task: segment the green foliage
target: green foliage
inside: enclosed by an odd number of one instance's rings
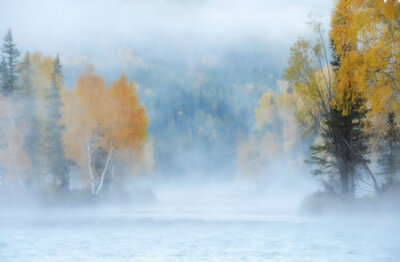
[[[395,181],[399,174],[400,168],[400,156],[399,158],[400,150],[400,132],[398,124],[395,117],[395,113],[392,112],[387,115],[387,123],[384,132],[382,133],[379,145],[379,157],[378,162],[380,166],[380,175],[384,176],[385,182],[384,189],[389,188]]]
[[[3,45],[1,49],[5,63],[2,63],[2,81],[1,86],[3,94],[6,95],[10,94],[17,86],[17,79],[18,75],[17,74],[16,67],[20,53],[13,41],[12,33],[11,29],[9,29],[3,39]]]
[[[317,30],[314,39],[309,40],[301,38],[294,43],[290,49],[290,58],[283,77],[288,81],[289,85],[294,88],[296,95],[300,97],[303,106],[300,107],[297,115],[298,119],[308,133],[313,134],[317,133],[324,114],[328,113],[330,103],[332,99],[331,91],[333,78],[332,79],[331,69],[328,64],[328,56],[322,35],[323,30],[317,22],[316,25],[312,24]]]
[[[324,31],[319,23],[311,23],[315,34],[314,39],[308,40],[300,39],[294,43],[291,49],[291,54],[285,76],[290,85],[294,87],[295,93],[299,96],[303,106],[299,108],[297,115],[300,123],[307,124],[305,130],[314,130],[317,140],[311,148],[311,162],[315,167],[315,174],[320,175],[326,189],[336,192],[340,191],[343,195],[354,194],[356,187],[356,177],[360,179],[360,175],[357,173],[359,165],[365,165],[366,161],[365,157],[368,152],[368,138],[364,129],[370,124],[366,119],[368,111],[366,101],[363,96],[349,81],[346,86],[342,83],[339,90],[337,85],[344,76],[338,73],[341,68],[341,58],[331,40],[331,46],[333,53],[333,61],[328,65],[329,58],[323,35]]]
[[[62,134],[64,127],[60,124],[61,114],[60,109],[63,105],[60,97],[60,93],[62,82],[62,67],[58,54],[53,63],[53,69],[51,83],[51,87],[47,90],[46,101],[46,106],[48,118],[46,124],[45,140],[44,138],[45,145],[44,145],[47,162],[50,173],[54,176],[55,181],[58,186],[63,189],[67,189],[69,185],[68,170],[67,162],[64,157],[64,149],[62,143]]]
[[[40,133],[37,116],[36,103],[36,95],[33,89],[33,71],[30,54],[27,51],[22,61],[17,67],[18,71],[19,81],[18,87],[16,91],[17,104],[19,105],[18,112],[18,121],[20,125],[20,128],[24,128],[28,131],[24,139],[24,147],[31,161],[31,166],[29,178],[32,182],[35,181],[39,173],[39,163],[38,158]]]
[[[367,123],[366,118],[367,111],[365,107],[363,99],[358,98],[354,104],[352,109],[345,116],[339,108],[331,106],[330,111],[322,123],[320,133],[321,140],[311,147],[311,161],[316,167],[315,174],[320,175],[324,175],[322,180],[327,189],[336,192],[340,190],[342,194],[354,194],[356,187],[355,181],[357,174],[357,168],[366,161],[365,156],[369,152],[368,135],[365,134],[364,130]]]
[[[3,91],[3,87],[4,87],[7,80],[7,73],[8,75],[7,68],[7,64],[5,58],[3,57],[1,62],[0,65],[0,84]]]

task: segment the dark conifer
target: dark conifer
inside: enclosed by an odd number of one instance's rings
[[[31,161],[32,167],[30,171],[29,178],[30,182],[38,182],[40,169],[38,160],[39,148],[39,141],[40,137],[36,106],[36,95],[33,86],[33,71],[30,54],[27,52],[18,67],[18,74],[19,80],[17,88],[15,92],[16,102],[18,106],[18,121],[20,128],[24,128],[27,130],[27,134],[24,140],[24,147]]]
[[[388,114],[385,129],[381,137],[379,145],[379,156],[378,163],[380,166],[380,173],[385,179],[384,189],[388,188],[394,183],[397,176],[400,170],[400,131],[396,119],[395,114],[392,112]]]
[[[8,95],[17,88],[17,79],[18,75],[17,72],[16,67],[20,53],[16,47],[15,43],[13,41],[12,32],[10,28],[3,39],[3,45],[1,49],[5,61],[4,66],[5,64],[5,69],[2,68],[2,72],[5,74],[2,77],[2,84],[1,88],[4,95]],[[3,62],[2,65],[3,68]]]
[[[57,184],[59,186],[63,189],[67,189],[69,185],[68,172],[68,166],[64,156],[64,151],[62,143],[62,135],[63,127],[60,123],[61,114],[60,110],[62,103],[60,94],[62,81],[62,68],[58,54],[53,63],[53,69],[51,85],[48,91],[46,98],[47,103],[46,107],[48,114],[46,137],[45,141],[46,145],[46,153],[50,171],[54,177]]]
[[[369,121],[366,120],[367,110],[365,104],[365,99],[363,99],[361,94],[357,94],[356,98],[345,96],[352,101],[352,108],[345,113],[340,109],[333,105],[330,106],[328,112],[322,116],[320,131],[321,142],[311,147],[311,162],[316,165],[315,174],[324,175],[329,179],[325,179],[325,184],[326,188],[337,191],[339,188],[342,195],[354,195],[356,186],[357,168],[363,166],[368,162],[365,157],[369,151],[368,140],[369,136],[365,134],[364,130]],[[340,66],[340,59],[334,52],[333,59],[331,63],[332,69],[337,70]],[[334,49],[333,43],[331,46]]]

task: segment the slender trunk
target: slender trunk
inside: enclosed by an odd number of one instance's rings
[[[88,162],[88,168],[90,180],[91,188],[91,194],[94,195],[95,195],[95,182],[92,167],[92,162],[91,151],[90,142],[89,140],[87,144]]]
[[[112,190],[114,185],[115,169],[115,164],[112,164],[111,169],[111,178],[110,187]]]
[[[108,154],[106,162],[102,172],[101,175],[100,181],[95,193],[95,195],[99,195],[98,194],[102,188],[104,181],[104,180],[106,173],[108,170],[109,163],[111,158],[112,154],[113,151],[111,150]]]
[[[342,159],[339,167],[339,172],[341,184],[341,190],[343,195],[348,195],[349,193],[349,179],[347,169],[343,160]]]
[[[353,196],[355,195],[355,183],[354,172],[350,172],[352,173],[348,172],[350,173],[348,174],[350,182],[349,181],[350,189],[349,193]]]
[[[354,151],[350,144],[347,141],[347,140],[342,137],[343,141],[345,142],[346,146],[348,146],[351,151],[351,152],[354,156],[360,160],[363,166],[372,180],[373,182],[374,188],[376,193],[379,195],[381,194],[381,189],[378,184],[376,179],[372,172],[369,168],[366,161],[360,156],[356,153]]]
[[[390,171],[389,172],[389,177],[388,181],[387,186],[391,186],[393,184],[394,170],[394,163],[395,163],[393,151],[393,146],[391,142],[390,142],[389,146],[390,150],[389,162],[390,160],[389,167]]]

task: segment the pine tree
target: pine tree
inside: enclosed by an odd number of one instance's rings
[[[322,142],[311,147],[312,154],[311,158],[311,162],[317,166],[315,173],[321,175],[326,175],[330,178],[326,183],[327,188],[332,189],[339,187],[343,195],[354,194],[356,187],[355,183],[356,175],[356,169],[366,161],[365,156],[368,152],[368,137],[364,132],[364,128],[367,123],[365,119],[367,111],[364,105],[364,100],[360,98],[356,98],[358,102],[353,104],[353,108],[345,115],[342,110],[332,106],[328,116],[324,118],[321,128],[320,134]]]
[[[395,181],[396,176],[400,170],[400,156],[399,158],[400,150],[400,132],[397,121],[396,122],[395,114],[392,112],[388,114],[386,127],[382,135],[379,147],[379,156],[378,163],[380,166],[381,175],[383,175],[385,179],[384,189],[386,189],[392,185]]]
[[[3,39],[3,45],[1,49],[5,61],[4,65],[5,65],[4,73],[4,77],[2,77],[2,91],[4,95],[7,95],[17,88],[17,72],[16,67],[20,53],[16,47],[15,43],[13,41],[12,32],[10,28]],[[3,63],[2,66],[3,68]]]
[[[59,57],[57,54],[53,64],[52,83],[46,96],[48,117],[46,137],[46,153],[50,171],[53,175],[57,184],[63,189],[67,189],[69,185],[68,170],[68,166],[64,156],[64,151],[62,143],[62,135],[63,127],[60,123],[61,114],[60,110],[62,103],[60,96],[60,92],[62,80],[62,68]]]
[[[0,65],[0,86],[2,91],[3,87],[3,85],[4,87],[7,80],[7,64],[5,58],[3,57],[1,62]]]
[[[33,85],[32,81],[33,75],[33,71],[29,52],[27,52],[18,67],[18,80],[19,78],[18,87],[15,93],[17,99],[19,124],[20,124],[21,128],[26,128],[28,131],[24,141],[24,147],[31,161],[32,165],[30,177],[30,181],[33,182],[37,180],[39,171],[38,150],[39,147],[38,142],[40,137],[38,123],[36,107],[36,95],[33,89]]]
[[[369,152],[368,139],[368,135],[365,134],[364,129],[368,122],[366,118],[368,111],[365,105],[365,101],[361,94],[351,91],[347,95],[343,96],[350,101],[351,107],[345,110],[339,104],[330,105],[329,112],[322,117],[322,124],[320,130],[320,134],[322,142],[311,147],[311,162],[317,166],[315,173],[321,175],[326,175],[330,178],[326,180],[325,186],[330,189],[340,188],[342,195],[354,195],[356,187],[355,181],[357,167],[364,165],[367,161],[364,156]],[[341,64],[339,55],[333,51],[333,58],[331,65],[334,71],[337,71]],[[335,51],[334,43],[331,41],[331,48]],[[340,103],[346,103],[349,101],[340,101]],[[346,88],[351,89],[351,85]]]

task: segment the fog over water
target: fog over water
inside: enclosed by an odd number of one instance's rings
[[[289,47],[298,36],[306,34],[309,30],[306,24],[311,13],[329,27],[329,16],[333,3],[328,1],[305,0],[300,2],[286,1],[262,1],[258,0],[244,1],[165,1],[161,0],[149,1],[122,0],[114,1],[2,1],[6,11],[0,17],[0,31],[6,31],[10,26],[18,48],[22,51],[38,52],[51,56],[59,54],[62,62],[64,81],[67,89],[74,89],[78,77],[87,65],[91,65],[108,83],[112,83],[122,72],[137,84],[140,98],[149,116],[149,137],[154,143],[155,173],[153,180],[168,181],[170,176],[179,178],[170,184],[178,183],[183,174],[189,176],[184,183],[220,180],[234,183],[241,175],[238,169],[236,153],[238,143],[249,135],[254,128],[254,110],[263,92],[280,88],[277,83],[282,77],[282,73],[287,61]],[[282,170],[280,163],[268,168],[271,179],[289,181],[296,168],[294,164]],[[210,110],[204,99],[216,103],[219,110],[212,123],[205,124]],[[301,179],[315,188],[315,184],[302,165]],[[183,139],[190,136],[190,145]],[[182,120],[176,116],[183,112]],[[201,131],[195,133],[185,128]],[[171,128],[170,121],[176,122]]]
[[[334,1],[328,0],[219,0],[130,0],[102,1],[0,0],[0,35],[11,28],[16,46],[21,52],[20,62],[26,51],[31,52],[34,70],[33,87],[38,97],[31,114],[37,114],[41,133],[46,127],[46,91],[54,82],[54,58],[58,53],[62,67],[61,117],[63,125],[62,132],[70,131],[68,139],[89,136],[89,131],[82,136],[77,129],[92,122],[84,122],[85,114],[112,111],[120,103],[110,100],[99,100],[94,108],[79,107],[79,99],[87,95],[87,101],[96,96],[82,91],[85,83],[102,83],[105,90],[92,93],[120,97],[132,96],[133,111],[145,112],[146,133],[139,150],[123,147],[131,141],[122,143],[121,150],[105,149],[104,142],[91,153],[89,148],[105,131],[94,131],[93,140],[88,139],[81,158],[80,143],[70,145],[67,159],[69,183],[66,189],[59,191],[52,184],[59,185],[46,163],[37,181],[29,178],[21,182],[34,168],[31,162],[26,171],[12,171],[18,178],[7,184],[7,164],[19,165],[21,157],[5,158],[18,151],[5,150],[4,142],[0,142],[0,262],[41,261],[213,261],[400,261],[400,226],[398,201],[381,207],[379,203],[386,195],[376,200],[368,189],[355,195],[365,198],[344,204],[324,199],[320,201],[310,197],[323,190],[325,185],[312,174],[312,168],[307,162],[314,137],[303,135],[293,107],[298,105],[292,99],[293,90],[283,78],[290,54],[290,48],[298,37],[312,35],[306,21],[319,20],[328,32]],[[0,121],[14,123],[6,140],[18,139],[34,125],[18,127],[18,111],[9,100],[0,109]],[[134,87],[117,81],[122,75],[134,83]],[[68,114],[82,121],[65,125]],[[68,142],[63,134],[59,139],[66,154]],[[268,94],[284,94],[288,97],[269,99]],[[92,172],[100,176],[99,182],[90,182]],[[132,111],[121,111],[121,119]],[[16,110],[4,118],[10,107]],[[36,138],[44,147],[47,140]],[[114,160],[106,173],[109,158]],[[326,202],[331,205],[324,214]],[[96,185],[101,194],[94,193]],[[98,123],[107,121],[99,117]],[[361,208],[353,208],[361,202]]]

